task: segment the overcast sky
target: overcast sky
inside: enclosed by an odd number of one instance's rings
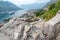
[[[42,3],[50,1],[48,0],[8,0],[8,1],[12,2],[17,5],[22,5],[25,4],[23,5],[27,4],[38,3]],[[5,0],[5,1],[6,1],[7,0]]]

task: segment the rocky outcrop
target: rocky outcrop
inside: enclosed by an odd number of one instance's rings
[[[20,26],[20,30],[17,29],[17,32],[16,30],[14,36],[15,38],[13,39],[20,40],[40,40],[40,39],[44,40],[44,36],[42,32],[43,28],[42,29],[42,24],[45,22],[37,21],[35,22],[25,24],[27,25]],[[41,23],[40,24],[40,22],[41,22]],[[37,27],[37,25],[38,25],[38,26]],[[17,34],[19,35],[16,35]],[[16,39],[16,37],[17,37],[17,38]]]
[[[59,19],[60,15],[60,13],[59,15],[60,11],[58,11],[57,15],[50,20],[46,22],[42,20],[41,19],[29,22],[27,19],[23,18],[15,18],[11,20],[7,23],[4,24],[0,29],[0,40],[60,40],[60,17]],[[25,21],[26,20],[28,21]]]
[[[59,18],[60,17],[59,11],[58,14],[50,20],[48,22],[38,21],[37,22],[34,22],[24,25],[23,27],[22,26],[20,26],[20,31],[19,32],[15,32],[16,34],[14,34],[14,36],[16,39],[15,40],[60,40],[60,18]],[[17,35],[16,35],[17,34]]]
[[[57,15],[47,22],[46,22],[45,26],[44,31],[47,31],[43,33],[48,35],[46,36],[47,38],[47,40],[59,40],[60,38],[60,34],[59,36],[60,32],[60,17],[59,19],[60,15],[60,13],[59,15],[60,11],[59,11],[58,10]]]
[[[0,26],[0,28],[5,24],[1,23]]]

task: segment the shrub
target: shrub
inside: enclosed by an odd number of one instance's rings
[[[35,11],[36,16],[42,16],[40,15],[44,14],[45,10],[41,9],[39,11],[38,9],[36,13]]]
[[[51,10],[55,7],[55,3],[54,3],[49,6],[49,10]]]

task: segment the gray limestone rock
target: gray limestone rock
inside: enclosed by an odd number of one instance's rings
[[[26,18],[20,19],[22,18],[15,18],[11,20],[7,23],[4,24],[0,29],[0,40],[60,40],[60,17],[59,19],[60,15],[60,13],[59,15],[60,11],[58,11],[56,16],[54,17],[50,20],[46,22],[41,20],[40,18],[38,21],[28,22],[24,21],[25,19]]]

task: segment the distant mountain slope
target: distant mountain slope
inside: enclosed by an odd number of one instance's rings
[[[36,3],[27,5],[22,5],[19,7],[26,9],[40,9],[44,7],[42,6],[44,6],[48,3]]]
[[[51,0],[51,3],[54,3],[55,2],[59,0]]]
[[[58,1],[59,0],[50,0],[43,8],[45,9],[46,8],[50,5]]]
[[[0,11],[4,11],[8,10],[9,11],[16,11],[21,9],[23,8],[18,8],[17,6],[10,2],[6,1],[0,1]]]

